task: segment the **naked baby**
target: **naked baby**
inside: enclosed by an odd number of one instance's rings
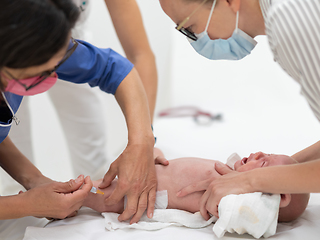
[[[168,166],[156,164],[156,170],[158,182],[157,191],[161,191],[166,190],[168,195],[168,204],[167,209],[178,209],[188,211],[192,213],[200,211],[199,205],[200,199],[204,191],[200,192],[195,192],[183,197],[178,197],[177,194],[180,190],[192,184],[208,179],[213,179],[221,175],[215,170],[214,164],[219,161],[190,157],[171,159]],[[254,168],[290,164],[298,164],[295,160],[290,157],[283,155],[272,155],[259,152],[249,156],[248,158],[244,158],[240,161],[236,162],[234,166],[236,171],[247,171]],[[304,211],[308,203],[309,198],[309,194],[281,194],[280,208],[278,222],[291,221],[299,217]],[[90,193],[83,205],[93,209],[99,212],[109,212],[122,213],[124,209],[124,199],[114,205],[110,206],[105,206],[105,199],[110,196],[116,185],[116,179],[107,189],[99,189],[104,192],[104,195],[94,194]],[[164,158],[162,152],[157,149],[155,151],[155,159]],[[97,187],[102,180],[94,181],[94,186]]]

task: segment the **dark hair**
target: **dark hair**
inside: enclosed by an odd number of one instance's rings
[[[16,68],[23,68],[40,65],[46,62],[54,56],[66,43],[69,34],[76,22],[79,16],[79,8],[70,0],[1,0],[0,17],[0,71],[3,67]],[[0,90],[3,91],[3,87],[1,83]]]

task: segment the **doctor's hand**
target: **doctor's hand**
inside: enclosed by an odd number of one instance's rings
[[[209,212],[216,217],[219,217],[218,208],[221,199],[226,196],[230,194],[242,194],[251,192],[248,187],[249,185],[246,180],[245,172],[242,173],[231,170],[228,166],[220,163],[216,163],[215,168],[217,172],[221,174],[221,176],[212,181],[208,186],[206,191],[201,198],[200,203],[200,212],[204,219],[208,220],[210,217]]]
[[[106,202],[107,205],[113,205],[117,203],[126,195],[127,197],[127,204],[123,213],[119,216],[118,221],[124,221],[130,219],[130,224],[138,222],[146,209],[147,209],[147,216],[152,219],[156,196],[157,180],[155,170],[155,165],[153,157],[153,145],[149,144],[128,144],[128,145],[121,155],[112,163],[102,182],[99,186],[99,188],[104,188],[108,187],[116,176],[118,176],[117,186]]]
[[[40,217],[43,217],[59,219],[63,219],[69,216],[71,216],[81,207],[84,200],[86,198],[92,187],[92,183],[89,176],[85,178],[81,175],[75,180],[71,180],[67,182],[52,182],[40,185],[31,189],[24,193],[18,195],[24,198],[24,203],[26,203],[31,212],[29,215]]]
[[[178,197],[184,197],[195,192],[199,192],[207,190],[207,189],[213,180],[214,180],[218,177],[214,176],[216,177],[205,179],[207,180],[200,181],[187,186],[181,189],[176,195]],[[219,174],[223,175],[231,172],[234,171],[230,169],[227,165],[219,163],[215,163],[215,166],[219,164],[221,164],[221,167],[223,167],[221,170],[222,173]]]

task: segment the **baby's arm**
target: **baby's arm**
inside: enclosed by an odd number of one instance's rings
[[[96,211],[101,212],[112,212],[121,214],[123,212],[124,208],[124,200],[122,199],[121,201],[114,205],[109,206],[105,205],[105,201],[111,194],[115,188],[117,179],[116,181],[115,179],[108,188],[102,189],[98,189],[103,192],[104,192],[104,195],[100,194],[95,194],[90,192],[82,205],[91,208]],[[97,188],[97,190],[99,185],[103,179],[99,179],[101,180],[93,181],[93,186]]]

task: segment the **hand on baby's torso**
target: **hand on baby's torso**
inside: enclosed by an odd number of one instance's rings
[[[168,208],[174,208],[186,210],[191,212],[195,212],[199,211],[199,201],[203,193],[204,192],[197,192],[181,198],[176,197],[177,192],[183,188],[194,183],[208,179],[220,176],[220,175],[215,169],[214,164],[216,161],[212,160],[197,158],[182,158],[171,160],[168,166],[156,165],[156,170],[158,182],[158,191],[164,190],[168,190]]]

